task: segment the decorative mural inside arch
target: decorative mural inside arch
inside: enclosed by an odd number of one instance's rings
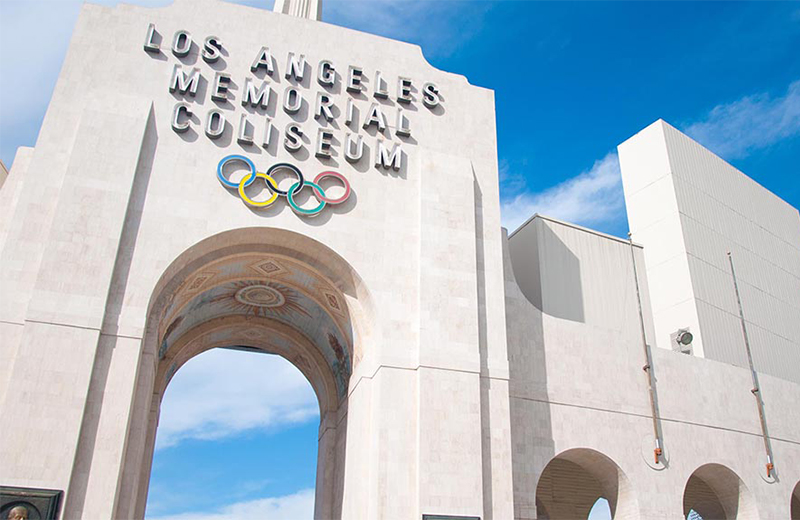
[[[335,380],[339,397],[346,395],[348,381],[353,368],[352,354],[353,336],[348,310],[342,293],[322,276],[303,264],[282,255],[244,255],[225,259],[205,267],[189,276],[166,305],[159,323],[159,361],[171,356],[170,348],[183,336],[199,325],[219,317],[235,315],[269,318],[289,326],[304,336],[319,349],[329,366]],[[262,328],[242,330],[241,339],[266,345],[282,342],[279,351],[292,352],[293,346],[284,344],[289,340]],[[207,349],[216,346],[235,346],[237,337],[214,337],[211,333],[202,338]],[[297,364],[305,361],[300,357],[288,359]],[[167,379],[175,372],[170,369]]]

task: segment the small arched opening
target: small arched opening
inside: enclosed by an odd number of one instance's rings
[[[369,309],[369,297],[360,279],[348,263],[327,247],[309,238],[290,231],[265,228],[233,230],[207,239],[189,249],[171,264],[157,285],[150,303],[142,357],[140,361],[133,415],[139,426],[130,429],[123,470],[123,483],[116,517],[143,517],[162,399],[169,382],[180,367],[203,352],[219,347],[259,351],[281,356],[295,366],[309,382],[317,397],[320,420],[314,518],[337,518],[341,515],[348,390],[352,373],[360,359]]]
[[[791,520],[800,520],[800,480],[795,486],[792,492],[790,503],[790,516]]]
[[[695,520],[721,520],[754,519],[758,518],[755,502],[752,495],[738,475],[727,467],[720,464],[711,463],[703,465],[695,470],[689,478],[685,487],[683,498],[683,510],[684,518]]]
[[[606,456],[592,449],[578,448],[560,453],[548,463],[538,481],[536,493],[537,518],[550,520],[587,519],[590,514],[600,515],[605,508],[613,519],[638,518],[638,507],[631,483],[616,463]]]

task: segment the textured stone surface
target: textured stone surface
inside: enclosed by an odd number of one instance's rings
[[[597,493],[607,496],[619,518],[670,519],[682,516],[687,481],[701,480],[696,497],[716,488],[732,504],[725,467],[740,478],[739,517],[786,519],[791,490],[800,478],[798,384],[762,373],[760,382],[780,481],[765,481],[763,442],[747,369],[655,348],[652,355],[667,467],[653,467],[653,431],[629,243],[545,217],[535,218],[507,241],[501,234],[493,93],[428,65],[418,47],[291,16],[210,0],[178,0],[165,8],[84,6],[35,149],[21,149],[0,194],[0,412],[24,428],[0,428],[0,484],[65,490],[62,518],[143,518],[161,397],[173,373],[191,357],[214,346],[253,346],[285,357],[306,375],[320,399],[316,518],[420,519],[423,515],[460,515],[492,520],[537,518],[537,502],[552,511],[582,511]],[[229,154],[245,155],[263,172],[276,163],[292,162],[311,178],[325,169],[340,172],[353,187],[351,198],[311,219],[294,214],[283,198],[265,210],[250,209],[215,177],[218,162]],[[665,252],[657,240],[635,249],[648,343],[658,344],[660,304],[649,293],[703,272],[688,261],[645,267],[648,251]],[[362,125],[374,102],[386,113],[388,129],[380,139],[403,146],[399,170],[375,167],[379,131]],[[672,212],[677,206],[674,184],[637,179],[640,195],[628,202]],[[265,79],[273,91],[267,108],[242,107],[246,78]],[[196,97],[168,91],[175,65],[202,73]],[[224,113],[228,125],[219,140],[208,139],[202,126],[213,108]],[[343,157],[347,132],[363,135],[366,155],[354,164]],[[176,57],[168,48],[178,30],[190,31],[195,44],[187,57]],[[188,132],[176,133],[170,123],[178,102],[187,102],[193,114]],[[273,77],[249,70],[262,45],[276,57]],[[283,146],[285,127],[295,122],[305,131],[302,149],[292,153]],[[223,41],[222,58],[209,64],[198,55],[206,35]],[[319,92],[328,95],[337,108],[334,121],[313,118]],[[285,77],[289,52],[308,60],[302,82]],[[230,72],[230,101],[212,101],[215,75]],[[335,142],[329,159],[315,154],[318,129],[331,129]],[[326,58],[336,67],[336,83],[330,90],[317,82],[318,65]],[[365,93],[346,90],[349,66],[363,67]],[[286,89],[295,86],[304,96],[299,112],[282,109]],[[236,138],[242,114],[253,124],[255,144],[240,144]],[[422,102],[424,82],[436,83],[442,102],[431,109]],[[640,152],[669,165],[666,147],[648,141]],[[397,101],[398,76],[412,79],[411,104]],[[151,22],[161,38],[161,53],[142,48]],[[397,108],[410,122],[411,136],[397,135]],[[680,239],[682,229],[674,223],[657,228],[664,237]],[[348,99],[358,108],[358,125],[345,124]],[[388,98],[374,97],[378,70],[386,81]],[[268,118],[274,134],[266,147],[260,144]],[[584,481],[580,494],[560,485]]]

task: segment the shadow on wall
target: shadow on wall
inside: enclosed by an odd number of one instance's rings
[[[737,474],[725,466],[713,463],[704,465],[695,470],[689,478],[684,491],[683,504],[684,518],[693,510],[704,519],[758,519],[758,514],[754,497]]]
[[[580,260],[541,217],[536,217],[515,232],[509,239],[508,244],[513,272],[520,289],[527,300],[540,310],[552,316],[585,324],[584,302]],[[548,273],[546,278],[542,276],[544,272]]]
[[[122,254],[134,250],[140,225],[158,140],[154,111],[151,105],[149,112],[139,156],[127,205],[126,215],[113,270],[103,321],[103,331],[117,333],[132,261],[132,254]],[[89,483],[90,471],[95,453],[102,406],[114,352],[117,347],[118,337],[108,333],[101,335],[93,367],[88,394],[97,397],[88,401],[81,425],[81,433],[78,444],[66,503],[64,507],[64,518],[79,517],[83,510]]]
[[[521,291],[515,276],[516,270],[512,265],[508,239],[504,236],[503,247],[509,378],[512,451],[515,455],[512,459],[514,498],[514,517],[520,520],[531,520],[537,518],[536,507],[536,478],[555,454],[555,448],[547,387],[547,367],[544,348],[542,312]],[[533,254],[534,269],[538,272],[538,255]],[[529,244],[536,241],[525,241]]]
[[[594,506],[601,497],[606,499],[613,518],[620,520],[638,518],[639,508],[629,480],[616,463],[604,455],[592,449],[578,448],[564,451],[550,461],[542,473],[536,488],[536,507],[538,519],[557,520],[579,518],[587,518]]]
[[[544,311],[552,316],[578,322],[585,323],[584,302],[582,286],[580,260],[567,246],[549,226],[541,226],[542,232],[540,242],[543,246],[543,267],[550,267],[541,271],[549,273],[548,277],[542,280]]]

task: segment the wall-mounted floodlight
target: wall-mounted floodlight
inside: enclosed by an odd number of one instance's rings
[[[685,354],[692,355],[693,353],[692,347],[693,335],[688,329],[682,328],[671,334],[670,336],[672,343],[672,348],[674,351],[678,351]]]
[[[693,341],[693,337],[692,333],[684,329],[680,329],[677,333],[675,340],[681,345],[685,346],[689,346]]]

